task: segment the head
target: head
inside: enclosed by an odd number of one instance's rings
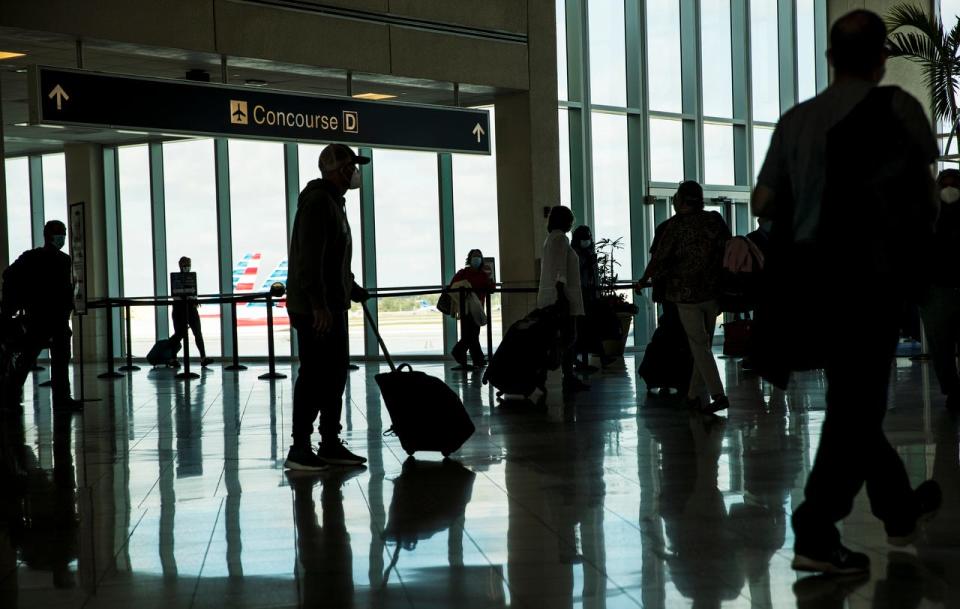
[[[703,190],[698,182],[690,180],[681,183],[673,199],[674,210],[678,214],[690,213],[703,210],[704,206],[704,201]]]
[[[360,188],[361,178],[359,166],[370,162],[370,158],[356,155],[350,147],[342,144],[330,144],[323,149],[319,157],[318,164],[322,177],[337,186],[342,193],[346,193],[347,190]]]
[[[587,225],[581,225],[574,230],[571,236],[571,240],[572,246],[576,249],[585,251],[593,249],[594,245],[592,231]]]
[[[466,266],[474,269],[478,269],[482,268],[483,264],[483,254],[481,250],[477,249],[473,249],[468,253],[465,264]]]
[[[44,240],[45,247],[53,247],[59,250],[63,249],[66,242],[66,227],[64,223],[58,220],[53,220],[46,223],[43,230]]]
[[[855,78],[877,83],[881,81],[885,72],[885,65],[888,55],[886,47],[887,31],[883,20],[875,13],[865,10],[853,10],[842,17],[831,27],[828,57],[834,69],[837,78]]]
[[[558,205],[551,208],[548,218],[548,231],[561,230],[566,233],[572,229],[574,222],[574,214],[570,209],[561,205]]]
[[[947,205],[951,205],[960,201],[960,170],[956,169],[945,169],[938,175],[937,182],[938,191],[941,203]]]
[[[181,272],[190,272],[192,267],[192,260],[188,257],[184,256],[179,259],[179,267]]]

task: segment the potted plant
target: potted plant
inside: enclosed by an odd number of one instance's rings
[[[627,299],[625,294],[617,289],[618,269],[621,265],[616,259],[619,251],[623,249],[622,238],[611,239],[605,238],[596,243],[598,270],[598,287],[599,295],[596,314],[598,318],[594,320],[604,352],[604,356],[623,356],[633,317],[638,313],[638,307]]]
[[[892,8],[886,16],[886,23],[889,33],[887,46],[891,57],[902,57],[919,64],[922,68],[925,83],[932,95],[934,112],[937,119],[950,124],[950,136],[943,150],[944,155],[948,154],[954,136],[960,137],[960,113],[958,109],[957,90],[960,83],[960,18],[947,32],[942,21],[933,14],[928,14],[920,6],[912,4],[901,4]]]

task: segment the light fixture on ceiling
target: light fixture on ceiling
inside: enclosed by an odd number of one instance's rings
[[[244,82],[245,85],[256,87],[263,87],[268,85],[267,81],[260,79],[246,79]]]
[[[358,99],[378,101],[380,100],[393,99],[397,97],[396,95],[369,92],[367,93],[355,94],[351,97]]]
[[[0,51],[0,60],[12,59],[26,56],[22,53],[9,51]]]

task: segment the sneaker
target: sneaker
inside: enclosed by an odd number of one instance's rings
[[[356,364],[348,364],[348,370],[351,371],[358,371],[360,368],[360,366]]]
[[[590,389],[590,385],[573,376],[568,377],[563,377],[562,386],[565,391],[569,391],[576,392]]]
[[[325,442],[320,444],[317,450],[316,458],[329,465],[362,465],[366,463],[367,459],[353,453],[347,448],[342,440],[334,442]]]
[[[932,480],[927,480],[919,485],[913,492],[918,506],[918,515],[915,520],[902,527],[894,526],[887,526],[888,544],[898,547],[903,547],[913,543],[922,525],[933,518],[939,509],[942,502],[942,492],[938,483]]]
[[[826,551],[818,552],[804,552],[796,551],[792,564],[792,568],[798,571],[822,573],[828,575],[851,575],[868,573],[870,568],[869,557],[865,554],[851,551],[838,542],[834,547]]]
[[[53,402],[53,408],[55,411],[68,412],[82,412],[84,408],[83,402],[69,397],[61,399],[55,399]]]
[[[171,359],[167,364],[168,367],[173,368],[180,368],[181,365],[180,361],[176,359]]]
[[[203,357],[205,358],[201,358],[200,363],[201,367],[206,367],[213,363],[214,361],[213,359],[208,357]]]
[[[719,397],[714,398],[710,404],[706,405],[701,410],[706,413],[713,414],[723,410],[728,409],[730,405],[728,397],[724,395],[720,395]]]
[[[328,467],[327,463],[319,458],[312,450],[309,446],[304,447],[298,446],[291,446],[284,464],[284,468],[290,470],[310,472],[316,472],[325,471]]]

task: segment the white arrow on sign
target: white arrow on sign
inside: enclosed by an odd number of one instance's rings
[[[70,99],[69,96],[61,86],[57,84],[48,96],[51,99],[56,98],[57,108],[58,111],[62,109],[62,102]]]
[[[481,141],[481,136],[485,134],[485,132],[481,125],[477,123],[472,132],[476,137],[479,144]]]

